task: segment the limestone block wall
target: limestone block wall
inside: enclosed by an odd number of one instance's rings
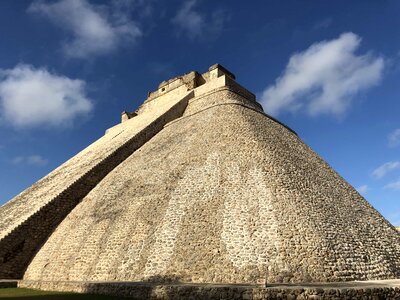
[[[29,262],[34,254],[55,228],[86,194],[92,189],[113,169],[162,129],[165,124],[182,115],[189,99],[193,96],[192,91],[182,98],[169,99],[159,104],[157,109],[148,114],[144,113],[131,120],[127,121],[121,126],[103,137],[11,201],[1,207],[0,214],[1,235],[0,240],[0,278],[21,278]]]
[[[156,135],[115,168],[84,198],[59,225],[33,259],[24,276],[24,280],[57,281],[179,281],[186,282],[241,283],[320,282],[395,278],[400,276],[400,235],[394,228],[292,131],[268,117],[253,102],[229,88],[211,90],[202,96],[191,98],[183,116],[168,124]]]
[[[205,81],[201,80],[201,75],[195,71],[189,73],[182,76],[179,76],[166,81],[161,82],[157,90],[149,93],[148,97],[144,103],[151,101],[156,98],[167,94],[171,95],[171,91],[172,91],[178,88],[182,88],[183,86],[188,90],[192,90]]]

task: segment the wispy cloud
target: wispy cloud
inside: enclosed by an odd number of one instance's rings
[[[115,18],[123,21],[124,22],[131,22],[131,14],[136,11],[140,13],[136,16],[139,18],[146,18],[152,16],[154,9],[154,4],[159,0],[111,0],[107,2],[110,6],[109,11],[110,9]]]
[[[337,116],[345,114],[350,107],[356,94],[377,84],[381,79],[385,63],[383,58],[374,56],[370,53],[363,55],[358,55],[354,52],[360,47],[361,38],[353,33],[344,33],[337,39],[315,43],[304,51],[292,55],[282,75],[276,80],[275,84],[266,88],[262,93],[261,102],[267,113],[275,115],[286,111],[295,112],[303,108],[311,115],[331,114]]]
[[[400,180],[394,182],[392,182],[384,186],[385,189],[389,189],[397,191],[400,191]]]
[[[18,157],[14,157],[11,161],[11,163],[17,165],[22,163],[25,159],[25,158],[21,156],[16,156]]]
[[[400,145],[400,128],[397,129],[393,131],[393,132],[389,134],[388,139],[388,143],[389,147],[395,147],[399,145]]]
[[[325,29],[331,26],[333,22],[333,19],[331,17],[327,17],[317,22],[313,27],[314,30],[318,30]]]
[[[37,69],[30,65],[20,64],[12,69],[0,70],[0,117],[6,122],[18,128],[27,128],[45,125],[50,125],[60,127],[70,125],[73,120],[79,115],[85,115],[92,110],[92,104],[90,99],[86,96],[85,85],[84,81],[54,74],[43,68]]]
[[[222,31],[226,23],[229,19],[229,15],[226,11],[222,10],[216,10],[208,15],[199,11],[196,7],[198,0],[190,0],[185,2],[177,12],[175,16],[172,20],[172,23],[176,25],[178,29],[178,33],[183,33],[192,39],[210,39],[214,38],[219,35]]]
[[[62,0],[50,3],[39,0],[32,3],[28,9],[28,12],[37,14],[45,17],[53,23],[68,32],[70,36],[63,44],[63,51],[68,57],[77,58],[86,58],[110,53],[125,43],[133,43],[143,34],[137,25],[126,13],[126,7],[132,1],[123,1],[118,5],[102,5],[102,6],[90,4],[87,0]]]
[[[369,189],[368,185],[363,185],[356,188],[356,190],[361,194],[365,194]]]
[[[373,169],[372,175],[374,178],[379,179],[383,177],[388,173],[392,171],[400,168],[400,161],[391,161],[383,164],[374,170]]]
[[[12,159],[11,162],[11,163],[15,165],[19,165],[24,164],[32,166],[43,166],[47,164],[48,162],[48,160],[39,155],[32,155],[28,156],[18,156]]]

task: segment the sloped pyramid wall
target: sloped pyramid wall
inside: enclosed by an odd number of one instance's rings
[[[55,228],[86,194],[91,190],[114,168],[163,128],[166,123],[182,115],[189,98],[193,97],[193,92],[189,92],[183,85],[180,89],[176,90],[173,97],[164,98],[160,101],[155,100],[150,103],[143,104],[139,110],[139,115],[133,119],[109,129],[108,133],[10,201],[0,208],[0,278],[21,278],[32,257]],[[150,113],[149,106],[152,108]]]
[[[61,281],[98,280],[139,281],[169,281],[229,283],[290,282],[330,281],[380,279],[400,277],[400,235],[394,228],[295,134],[284,126],[263,114],[258,105],[242,90],[236,90],[234,83],[204,93],[196,93],[189,103],[182,117],[170,122],[157,134],[114,169],[85,197],[59,225],[33,259],[24,275],[25,280]]]

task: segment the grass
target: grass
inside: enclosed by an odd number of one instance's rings
[[[37,300],[41,299],[48,300],[122,300],[122,299],[126,300],[130,298],[127,298],[110,296],[87,294],[83,294],[64,292],[56,292],[36,290],[32,289],[18,288],[0,288],[0,299],[10,299],[33,300]]]

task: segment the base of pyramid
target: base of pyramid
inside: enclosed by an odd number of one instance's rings
[[[131,297],[135,299],[369,299],[400,299],[400,279],[392,280],[361,281],[345,282],[303,284],[258,285],[222,284],[169,283],[141,282],[95,282],[73,281],[38,281],[22,280],[18,282],[18,287],[25,288],[39,289],[50,291],[62,291],[97,294]]]
[[[16,288],[18,285],[18,281],[16,280],[10,280],[4,279],[6,280],[0,280],[0,288]]]

